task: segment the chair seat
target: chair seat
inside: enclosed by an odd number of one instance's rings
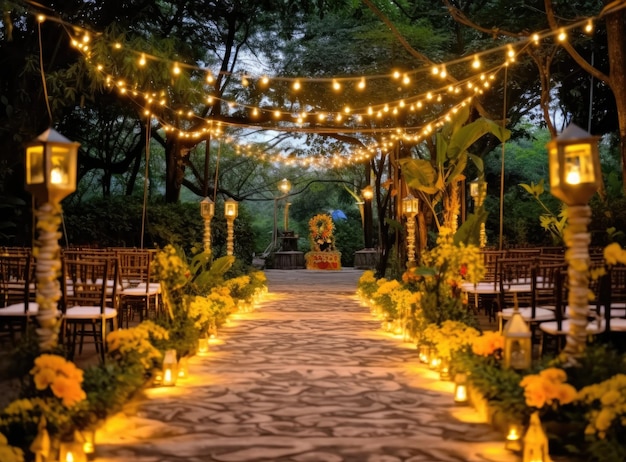
[[[532,311],[530,307],[519,308],[519,311],[525,321],[529,322],[530,321],[540,322],[541,321],[549,321],[555,318],[554,307],[539,307],[535,309],[535,318],[531,317]],[[514,308],[506,308],[501,311],[497,314],[503,319],[506,320],[511,318],[514,312]]]
[[[611,318],[610,323],[610,330],[613,332],[626,332],[626,319],[624,318]]]
[[[139,286],[135,287],[129,287],[120,291],[121,296],[137,296],[135,297],[144,296],[155,296],[159,294],[161,290],[158,290],[150,284],[147,291],[144,283],[143,287]]]
[[[543,322],[539,324],[539,329],[547,334],[555,336],[560,335],[565,335],[569,332],[570,324],[570,319],[563,319],[561,325],[561,329],[558,329],[558,325],[556,321]],[[587,324],[586,330],[588,335],[592,335],[599,334],[605,331],[605,321],[601,320],[600,324],[596,321],[592,321]],[[626,329],[626,322],[625,327]]]
[[[4,307],[0,308],[0,316],[11,316],[13,317],[18,316],[37,315],[39,307],[36,302],[28,302],[28,312],[25,312],[24,302],[21,302]]]
[[[113,308],[105,308],[104,313],[101,313],[101,308],[96,306],[75,306],[67,309],[64,317],[67,320],[84,320],[97,319],[103,317],[108,320],[109,319],[113,319],[117,317],[117,310]]]

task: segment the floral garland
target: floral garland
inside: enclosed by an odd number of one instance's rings
[[[331,216],[324,214],[319,214],[311,218],[309,222],[310,237],[312,245],[316,250],[319,250],[323,247],[327,247],[327,250],[332,250],[334,237],[333,237],[334,225]]]

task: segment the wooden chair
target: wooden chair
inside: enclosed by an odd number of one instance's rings
[[[75,259],[69,258],[63,260],[63,301],[62,305],[65,339],[70,357],[75,356],[77,345],[81,354],[85,337],[92,337],[97,352],[104,359],[106,335],[108,331],[117,328],[117,295],[118,267],[117,260],[111,258]]]
[[[148,250],[127,250],[117,251],[120,267],[120,278],[122,288],[120,292],[120,308],[121,320],[120,325],[124,322],[128,327],[129,320],[133,318],[135,312],[138,312],[140,321],[147,318],[158,311],[161,290],[160,283],[151,281],[151,264],[155,254],[154,251]]]
[[[37,315],[38,307],[35,301],[35,289],[34,265],[30,253],[21,251],[14,253],[6,253],[0,254],[0,331],[7,331],[9,338],[14,339],[17,331],[24,331],[31,317]]]
[[[604,317],[606,325],[606,330],[612,337],[614,333],[626,333],[626,266],[618,265],[609,269],[607,273],[603,278],[600,289],[598,310],[598,314]]]

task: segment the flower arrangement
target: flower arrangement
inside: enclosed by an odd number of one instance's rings
[[[450,358],[457,352],[472,344],[475,338],[479,337],[479,332],[475,329],[462,322],[450,320],[446,320],[439,326],[435,324],[431,324],[427,325],[423,332],[423,340],[434,345],[440,358]]]
[[[154,346],[154,340],[166,340],[170,337],[168,331],[162,327],[157,325],[151,321],[144,321],[137,326],[127,329],[120,329],[109,333],[106,338],[107,348],[107,357],[122,363],[139,362],[146,371],[157,366],[162,357],[162,353]]]
[[[499,331],[484,331],[481,335],[474,338],[471,346],[473,355],[486,357],[489,356],[493,356],[498,359],[502,359],[502,354],[504,347],[504,337]]]
[[[393,292],[401,289],[401,284],[396,280],[389,280],[382,278],[377,281],[377,289],[373,296],[373,298],[377,306],[385,317],[390,320],[396,319],[398,315],[397,307],[392,297]]]
[[[375,272],[371,270],[365,270],[359,279],[357,285],[357,291],[359,296],[365,303],[369,303],[378,288],[377,280],[375,276]]]
[[[334,250],[334,225],[331,216],[326,214],[317,214],[309,220],[308,226],[309,225],[311,248],[316,251],[330,251]]]
[[[579,392],[576,400],[587,405],[591,410],[586,414],[589,422],[584,432],[589,435],[595,435],[601,439],[605,439],[608,433],[620,427],[622,432],[626,424],[626,375],[622,374],[616,374],[616,375],[602,382],[584,387]]]
[[[5,436],[0,432],[0,460],[4,462],[24,462],[24,457],[23,453],[21,449],[10,446]]]
[[[72,407],[87,397],[81,386],[83,379],[83,371],[75,366],[75,364],[60,356],[49,354],[43,354],[34,360],[34,366],[30,373],[32,375],[35,388],[39,391],[44,391],[49,388],[53,395],[60,400],[63,405],[67,407]]]
[[[524,376],[519,385],[524,389],[524,395],[527,406],[541,410],[545,405],[552,406],[563,405],[571,403],[576,399],[577,393],[576,389],[571,385],[567,383],[567,373],[561,368],[551,367],[540,371],[538,374],[532,374]]]

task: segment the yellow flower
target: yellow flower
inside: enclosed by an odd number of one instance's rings
[[[567,375],[563,369],[551,367],[543,370],[539,373],[540,377],[551,382],[562,383],[567,380]]]
[[[608,265],[615,265],[618,263],[624,263],[625,258],[624,257],[624,251],[619,244],[614,242],[605,247],[604,252],[604,259]]]

